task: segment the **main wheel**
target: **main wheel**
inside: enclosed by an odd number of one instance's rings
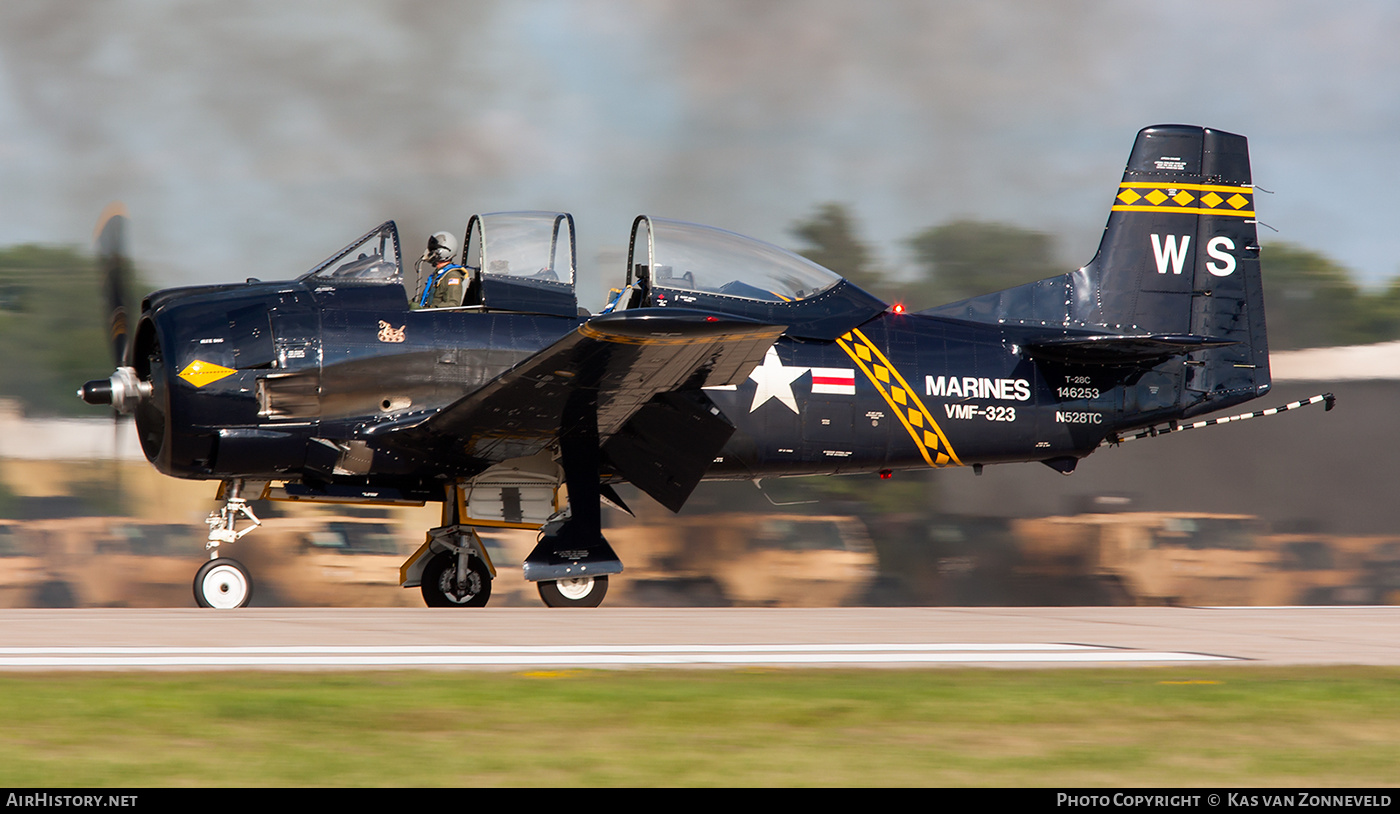
[[[538,581],[537,586],[540,597],[547,607],[598,607],[602,602],[607,592],[608,576],[603,576],[553,581]]]
[[[458,585],[457,576],[458,555],[454,552],[443,552],[433,556],[425,566],[421,581],[421,592],[425,602],[430,607],[479,607],[487,605],[491,590],[491,577],[485,563],[475,556],[469,559],[468,572]]]
[[[246,569],[234,559],[220,557],[207,562],[197,571],[193,584],[194,596],[199,607],[221,609],[244,608],[252,597],[252,582]]]

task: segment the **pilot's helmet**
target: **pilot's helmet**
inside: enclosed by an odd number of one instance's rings
[[[444,231],[439,231],[430,236],[426,256],[431,261],[437,263],[450,261],[457,252],[457,241],[451,233]]]

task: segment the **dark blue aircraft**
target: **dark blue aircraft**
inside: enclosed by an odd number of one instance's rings
[[[223,507],[210,516],[209,559],[196,576],[194,593],[203,607],[243,607],[252,593],[247,570],[219,550],[256,527],[250,499],[442,505],[442,523],[400,570],[404,587],[419,586],[429,606],[484,606],[495,570],[475,528],[542,528],[523,570],[550,606],[597,606],[622,565],[601,533],[600,501],[623,504],[613,485],[629,482],[675,512],[700,481],[1039,461],[1067,474],[1100,444],[1252,400],[1271,388],[1247,139],[1212,129],[1168,124],[1139,132],[1095,259],[1068,274],[916,313],[905,313],[798,255],[727,231],[641,216],[633,224],[624,286],[596,316],[576,305],[573,220],[563,213],[502,213],[471,217],[450,307],[425,307],[434,277],[406,279],[396,225],[383,223],[296,280],[163,290],[146,297],[130,336],[120,302],[123,218],[109,217],[98,243],[112,282],[117,370],[110,379],[86,383],[80,396],[133,416],[146,457],[168,476],[222,481]]]

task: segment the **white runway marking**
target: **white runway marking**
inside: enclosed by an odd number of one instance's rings
[[[1064,643],[902,643],[829,645],[808,644],[726,645],[472,645],[200,647],[150,646],[0,647],[0,669],[78,668],[82,669],[251,667],[294,668],[534,667],[632,667],[710,665],[865,665],[1065,663],[1086,664],[1229,661],[1234,657],[1194,653],[1150,651]]]

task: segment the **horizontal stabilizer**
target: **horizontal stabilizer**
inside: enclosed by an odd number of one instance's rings
[[[1129,365],[1156,361],[1175,355],[1183,355],[1202,350],[1237,345],[1237,341],[1190,334],[1166,334],[1139,336],[1128,336],[1113,334],[1070,334],[1026,342],[1026,355],[1034,359],[1072,364]]]

